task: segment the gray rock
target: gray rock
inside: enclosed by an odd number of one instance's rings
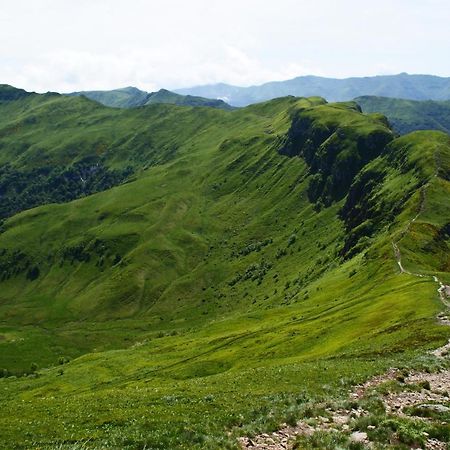
[[[449,411],[450,411],[450,408],[446,406],[439,404],[424,404],[419,406],[420,409],[424,409],[435,412],[440,413],[445,413]]]
[[[359,442],[362,443],[367,442],[368,439],[367,434],[368,433],[357,431],[356,431],[351,434],[350,439],[355,442]]]

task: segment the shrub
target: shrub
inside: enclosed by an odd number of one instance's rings
[[[271,238],[267,239],[263,240],[265,241],[259,241],[254,243],[250,243],[240,251],[239,251],[238,255],[245,256],[253,252],[258,252],[264,247],[271,244],[273,242]]]
[[[402,423],[398,428],[397,433],[398,438],[400,442],[404,443],[411,446],[418,447],[418,446],[423,447],[425,443],[423,432],[419,429],[413,424]]]
[[[292,234],[288,239],[288,244],[287,242],[288,247],[289,247],[295,243],[296,241],[296,234]]]
[[[35,266],[34,267],[30,269],[27,273],[27,279],[29,279],[31,281],[35,280],[39,277],[40,273],[39,267]]]

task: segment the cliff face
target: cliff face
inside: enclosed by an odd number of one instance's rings
[[[362,115],[358,106],[353,103],[323,105],[312,109],[299,110],[295,113],[284,146],[280,149],[280,153],[290,156],[300,156],[304,158],[314,176],[310,182],[308,193],[310,200],[328,206],[333,202],[341,200],[346,194],[356,175],[363,166],[378,156],[393,138],[392,131],[388,128],[387,121],[380,115],[366,116]]]

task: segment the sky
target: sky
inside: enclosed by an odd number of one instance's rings
[[[336,77],[383,75],[404,72],[450,76],[450,1],[442,0],[146,0],[0,0],[0,82],[37,92],[55,91],[65,92],[135,86],[148,91],[164,88],[171,89],[221,82],[244,86],[308,75]]]

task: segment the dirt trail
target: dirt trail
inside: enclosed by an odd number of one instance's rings
[[[446,370],[438,373],[415,372],[406,376],[394,368],[387,372],[371,379],[362,385],[357,385],[349,395],[350,400],[361,400],[369,389],[373,389],[383,383],[401,378],[404,380],[405,385],[422,385],[427,387],[419,391],[405,391],[387,394],[383,399],[387,412],[396,415],[404,415],[404,408],[430,403],[434,405],[447,402],[450,389],[450,371]],[[313,421],[301,420],[294,426],[282,425],[279,430],[269,434],[265,433],[251,438],[247,437],[238,438],[242,449],[253,450],[288,450],[293,448],[296,437],[300,435],[308,436],[318,431],[351,432],[348,424],[352,418],[369,414],[361,408],[354,410],[341,409],[333,410],[328,407],[327,412],[328,417],[315,417]],[[407,224],[401,232],[397,240],[392,240],[392,245],[395,257],[401,273],[421,278],[430,278],[439,286],[437,290],[441,301],[446,309],[450,309],[450,304],[447,299],[450,298],[450,286],[446,285],[435,275],[426,275],[409,271],[403,267],[399,243],[408,232],[413,223],[417,220],[425,208],[426,193],[429,185],[429,181],[420,191],[420,203],[417,214]],[[355,431],[350,434],[350,439],[372,447],[365,432]],[[432,450],[447,449],[447,444],[434,439],[427,439],[425,449]],[[433,351],[432,354],[438,358],[445,358],[450,356],[450,340],[449,343]],[[444,325],[450,326],[450,317],[447,313],[441,312],[438,317],[439,322]],[[438,174],[440,169],[439,160],[437,160],[435,178]]]
[[[399,247],[400,242],[408,232],[412,224],[419,218],[420,214],[424,211],[425,207],[426,193],[429,183],[427,183],[420,191],[421,198],[417,214],[407,224],[404,229],[400,233],[398,240],[392,240],[392,245],[395,257],[401,273],[421,278],[430,278],[439,286],[437,290],[441,301],[447,309],[450,308],[450,304],[447,300],[447,297],[450,297],[450,286],[446,285],[435,275],[426,275],[409,271],[410,270],[405,269],[402,263],[402,258],[401,251]],[[450,320],[449,321],[446,325],[450,325]],[[437,177],[438,170],[435,175]]]
[[[420,189],[420,201],[416,216],[409,221],[396,240],[392,240],[392,244],[395,257],[401,273],[421,278],[430,278],[439,286],[437,290],[440,298],[442,302],[447,309],[450,308],[450,304],[447,300],[450,295],[450,286],[446,285],[435,275],[425,275],[409,271],[405,269],[402,263],[402,258],[401,251],[399,247],[399,243],[403,239],[410,229],[412,225],[419,217],[425,209],[426,196],[431,180],[430,180]],[[433,178],[438,177],[441,169],[440,154],[439,149],[435,152],[434,156],[436,168]],[[450,326],[450,319],[447,318],[448,323],[444,323],[441,319],[440,322]]]

